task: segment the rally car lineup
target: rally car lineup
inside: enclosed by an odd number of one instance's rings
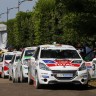
[[[42,88],[43,85],[55,84],[62,83],[71,83],[81,85],[87,88],[89,80],[94,79],[96,78],[96,58],[94,58],[91,62],[87,62],[83,60],[82,56],[80,54],[76,49],[76,48],[70,45],[56,44],[51,44],[53,45],[48,44],[46,45],[41,45],[34,47],[27,47],[21,52],[12,52],[12,55],[10,52],[10,55],[8,53],[9,58],[11,58],[10,61],[9,62],[4,59],[5,60],[1,59],[6,57],[3,56],[5,53],[0,57],[0,73],[2,78],[6,78],[4,77],[6,76],[10,78],[8,79],[13,81],[13,83],[18,82],[23,82],[26,80],[30,86],[30,84],[33,84],[35,88],[40,89],[38,88]],[[9,56],[11,55],[11,57]],[[7,61],[7,65],[6,63]]]

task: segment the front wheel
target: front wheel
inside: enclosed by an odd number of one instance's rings
[[[28,71],[28,84],[31,85],[33,84],[33,81],[30,77],[30,73]]]
[[[5,78],[5,74],[3,69],[2,72],[1,76],[4,80]]]
[[[9,74],[9,81],[12,81],[12,78]]]
[[[38,74],[36,72],[35,78],[34,85],[36,89],[40,89],[42,86],[39,82]]]
[[[15,81],[16,83],[20,83],[20,78],[17,73],[17,70],[15,73]]]
[[[16,83],[14,73],[12,71],[12,79],[13,83]]]
[[[20,71],[20,82],[23,83],[25,78],[24,79],[23,73],[24,72]]]

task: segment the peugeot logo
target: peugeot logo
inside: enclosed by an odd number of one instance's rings
[[[67,66],[62,66],[65,68]]]

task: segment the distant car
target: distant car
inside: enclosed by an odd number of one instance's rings
[[[55,44],[53,45],[39,45],[35,51],[33,55],[33,59],[32,57],[31,60],[29,64],[28,73],[28,84],[32,84],[33,83],[35,87],[35,88],[39,89],[37,88],[42,88],[42,85],[52,84],[65,83],[72,83],[81,85],[85,87],[88,87],[88,73],[87,69],[85,65],[85,63],[78,51],[72,46],[70,45]]]
[[[1,67],[0,68],[1,77],[4,78],[9,76],[9,72],[8,69],[9,71],[8,65],[9,67],[9,62],[10,62],[14,54],[13,52],[6,52],[2,54],[0,62]]]
[[[21,81],[19,82],[23,82],[28,79],[28,62],[32,56],[34,51],[35,51],[36,47],[28,47],[24,48],[24,49],[22,53],[19,61],[17,65],[16,72],[16,76],[15,80],[18,82]]]
[[[9,80],[13,80],[11,81],[15,82],[15,72],[17,64],[20,58],[22,52],[18,51],[14,51],[14,53],[13,51],[14,55],[12,59],[9,64]]]

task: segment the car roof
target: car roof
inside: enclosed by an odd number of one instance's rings
[[[25,47],[24,50],[34,50],[38,47],[33,46],[35,47]]]
[[[49,44],[45,45],[39,45],[39,47],[44,48],[52,48],[55,49],[53,48],[61,49],[65,49],[76,50],[76,48],[70,45],[58,44],[52,45]]]
[[[16,55],[21,55],[23,53],[20,51],[14,51],[12,52]]]
[[[5,52],[4,55],[14,55],[14,53],[12,52]]]

